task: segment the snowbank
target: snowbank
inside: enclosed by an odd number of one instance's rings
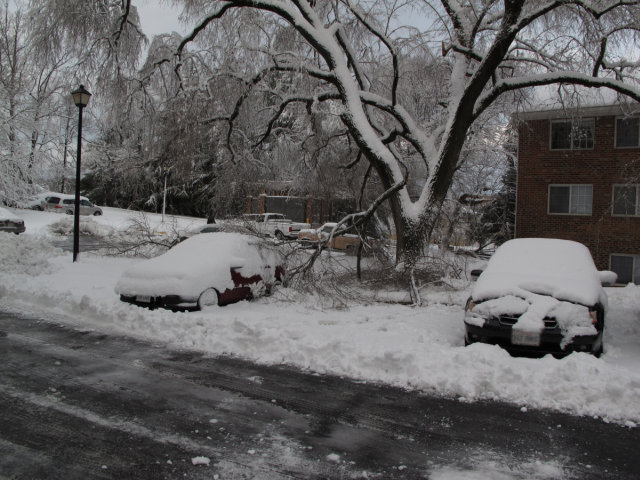
[[[46,318],[108,333],[124,334],[167,344],[174,348],[194,349],[213,355],[234,355],[267,364],[289,364],[317,372],[344,375],[367,381],[384,383],[472,401],[483,399],[500,400],[527,407],[544,408],[597,417],[634,427],[640,420],[640,288],[632,285],[618,289],[609,289],[609,315],[605,337],[605,354],[599,359],[587,354],[573,354],[561,360],[550,357],[540,359],[514,358],[498,347],[478,344],[463,348],[463,305],[471,287],[458,291],[434,290],[425,296],[429,303],[420,308],[385,304],[351,304],[348,309],[332,310],[324,309],[319,299],[282,288],[271,297],[213,309],[206,312],[177,313],[161,310],[151,311],[120,302],[113,288],[123,271],[140,259],[102,257],[85,254],[74,265],[69,254],[49,246],[46,236],[0,235],[0,309],[40,314]],[[110,212],[106,209],[101,221],[108,221]]]

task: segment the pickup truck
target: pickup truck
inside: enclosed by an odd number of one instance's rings
[[[297,239],[300,230],[310,228],[309,223],[298,223],[286,218],[283,214],[275,213],[266,213],[262,214],[247,214],[243,216],[244,221],[253,229],[258,233],[263,235],[276,237],[280,240],[291,239]]]

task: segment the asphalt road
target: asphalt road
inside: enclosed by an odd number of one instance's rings
[[[546,411],[525,410],[498,403],[470,403],[296,370],[291,368],[260,366],[234,358],[209,358],[195,352],[177,351],[124,337],[106,335],[45,320],[0,312],[0,479],[375,479],[454,478],[548,479],[640,479],[640,430]]]

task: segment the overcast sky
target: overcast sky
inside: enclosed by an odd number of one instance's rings
[[[179,10],[168,5],[167,2],[156,0],[136,0],[133,4],[137,7],[141,20],[141,25],[144,33],[151,40],[154,35],[176,31],[184,35],[187,29],[182,25],[178,19]]]

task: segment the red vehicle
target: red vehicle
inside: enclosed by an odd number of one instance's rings
[[[215,232],[198,234],[180,243],[164,254],[152,259],[141,262],[123,273],[115,289],[123,301],[150,308],[162,307],[178,310],[193,310],[228,304],[270,294],[273,286],[282,282],[285,275],[284,257],[272,243],[253,236],[236,233]]]

